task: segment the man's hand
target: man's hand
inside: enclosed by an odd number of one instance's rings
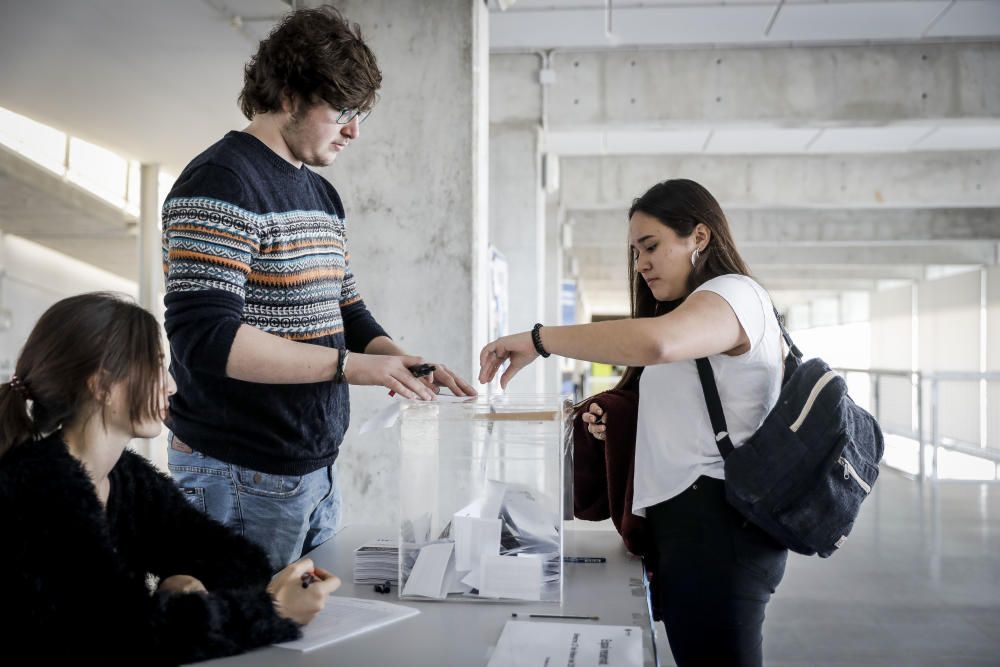
[[[421,379],[415,378],[409,368],[423,363],[422,358],[411,356],[395,356],[376,354],[366,354],[352,353],[347,357],[344,369],[344,375],[347,383],[355,385],[383,386],[406,398],[422,400],[433,400],[436,392]]]
[[[454,373],[443,364],[438,363],[434,363],[435,370],[428,375],[423,376],[419,379],[434,392],[439,393],[441,386],[449,389],[455,396],[464,397],[471,397],[477,395],[477,391],[460,377]]]

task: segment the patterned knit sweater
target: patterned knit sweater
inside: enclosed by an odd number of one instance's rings
[[[171,401],[170,429],[186,444],[212,457],[267,473],[302,475],[333,463],[350,418],[347,384],[323,383],[282,385],[248,383],[225,376],[225,368],[237,329],[244,323],[287,339],[361,352],[373,338],[386,335],[364,305],[349,266],[343,206],[338,194],[328,182],[307,168],[296,169],[253,136],[232,131],[190,163],[177,180],[163,207],[163,252],[166,281],[166,327],[172,353],[171,369],[178,388]]]

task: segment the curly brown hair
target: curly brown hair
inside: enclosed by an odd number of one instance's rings
[[[239,104],[244,115],[251,120],[255,114],[282,110],[282,98],[290,99],[294,105],[326,102],[336,109],[355,109],[368,110],[374,106],[382,78],[374,54],[364,42],[359,25],[349,23],[336,8],[326,5],[317,8],[296,10],[288,14],[260,44],[257,52],[245,66],[244,85],[239,97]]]

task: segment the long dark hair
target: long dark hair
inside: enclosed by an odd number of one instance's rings
[[[634,200],[628,212],[629,220],[637,211],[651,216],[674,231],[679,238],[689,238],[698,224],[704,224],[711,232],[710,241],[701,252],[688,278],[688,294],[709,279],[728,274],[752,275],[736,248],[727,219],[716,199],[702,185],[687,179],[672,179],[658,183]],[[631,247],[628,247],[628,278],[631,298],[630,309],[632,318],[654,317],[670,312],[682,302],[684,298],[667,302],[658,301],[636,269]],[[642,367],[628,367],[615,388],[637,391]]]
[[[158,398],[163,380],[162,348],[158,323],[153,316],[123,295],[97,292],[70,297],[53,304],[38,320],[19,355],[11,382],[0,385],[0,458],[12,448],[42,437],[79,417],[97,398],[106,394],[114,384],[126,381],[129,399],[129,417],[133,423],[158,416]]]

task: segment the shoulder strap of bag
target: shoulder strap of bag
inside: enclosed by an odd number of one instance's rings
[[[695,360],[717,446],[724,460],[735,449],[729,434],[725,416],[711,364],[707,358],[700,358]],[[794,355],[796,361],[801,360],[802,354],[793,341],[784,326],[780,316],[775,308],[774,312],[781,332],[789,348],[790,355]]]
[[[713,372],[708,358],[700,358],[695,360],[714,434],[717,446],[724,459],[735,450],[730,437]]]
[[[776,308],[775,307],[774,312],[779,328],[784,339],[788,345],[790,353],[794,355],[798,360],[802,360],[803,354],[796,345],[785,328],[781,317]]]

